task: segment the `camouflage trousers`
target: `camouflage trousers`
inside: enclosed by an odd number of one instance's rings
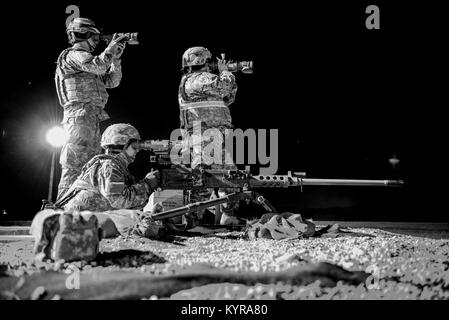
[[[68,135],[68,140],[61,150],[60,163],[62,168],[61,177],[58,188],[57,200],[66,192],[77,178],[81,172],[82,167],[94,156],[101,153],[101,147],[100,145],[101,137],[99,121],[97,114],[93,113],[86,113],[82,116],[68,118],[66,122],[63,125],[64,129]]]
[[[205,150],[210,150],[205,147],[210,146],[211,141],[206,139],[193,139],[192,144],[192,167],[196,167],[199,166],[205,169],[217,169],[236,170],[237,168],[230,155],[225,148],[224,140],[215,139],[215,142],[221,143],[221,156],[209,155],[209,160],[212,156],[215,159],[221,158],[221,163],[205,163],[204,158],[205,160],[204,154]],[[238,189],[230,188],[220,188],[217,190],[212,189],[190,190],[189,195],[190,203],[212,199],[220,197],[239,191]],[[219,223],[221,215],[224,214],[228,216],[234,216],[239,207],[239,202],[231,202],[209,208],[207,209],[216,215],[215,223]],[[215,129],[219,130],[223,137],[225,137],[225,127],[219,127]],[[212,128],[202,127],[202,132]],[[199,213],[199,220],[204,212],[204,211]],[[193,132],[189,132],[190,137],[192,137],[194,133]]]
[[[90,190],[78,190],[80,191],[73,190],[74,193],[70,192],[72,198],[64,205],[64,210],[69,211],[87,211],[100,212],[114,209],[110,204],[105,197],[102,196],[99,192],[95,192]]]

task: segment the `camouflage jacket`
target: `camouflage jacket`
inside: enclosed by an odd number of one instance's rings
[[[64,205],[64,210],[79,210],[102,211],[118,209],[140,209],[144,207],[147,202],[152,190],[148,184],[143,180],[140,182],[135,183],[134,178],[127,168],[129,161],[124,153],[116,155],[99,155],[94,157],[84,166],[81,174],[66,194],[60,200]]]
[[[108,115],[103,109],[108,99],[108,94],[105,88],[112,88],[116,87],[120,84],[122,76],[121,65],[120,60],[115,60],[110,52],[106,50],[98,56],[95,56],[85,50],[76,43],[74,46],[63,51],[58,59],[57,64],[55,79],[58,96],[61,105],[64,109],[64,115],[63,124],[71,117],[84,116],[86,112],[93,112],[97,113],[100,121],[108,119]]]
[[[232,120],[228,106],[234,102],[237,88],[235,77],[231,72],[223,71],[218,75],[208,72],[195,72],[184,75],[180,84],[178,97],[180,109],[180,114],[181,128],[189,130],[192,130],[194,121],[201,121],[202,128],[212,128],[221,127],[232,128]]]

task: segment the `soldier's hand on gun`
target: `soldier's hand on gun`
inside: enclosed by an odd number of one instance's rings
[[[225,58],[225,54],[222,53],[221,55],[221,59],[220,60],[217,56],[217,66],[220,73],[224,71],[228,71],[228,64],[232,62],[233,61],[226,61]]]
[[[155,189],[159,186],[159,182],[160,174],[158,170],[153,170],[147,174],[144,179],[150,187],[151,188]]]
[[[113,54],[115,59],[119,59],[121,56],[125,48],[126,44],[121,42],[126,36],[124,35],[119,36],[116,32],[113,36],[113,38],[110,43],[109,42],[108,48],[112,53]]]
[[[163,203],[157,202],[153,207],[151,211],[151,214],[155,214],[161,212],[165,211],[164,210],[164,208],[162,204]]]

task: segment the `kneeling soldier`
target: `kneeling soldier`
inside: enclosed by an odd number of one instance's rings
[[[118,209],[134,209],[139,210],[143,208],[147,202],[151,194],[158,185],[158,172],[149,172],[142,181],[136,183],[127,166],[134,161],[139,150],[138,144],[133,143],[140,140],[140,136],[136,128],[129,124],[115,124],[110,126],[104,131],[101,141],[101,146],[106,150],[105,154],[98,155],[94,157],[84,166],[80,175],[67,192],[61,198],[56,204],[67,211],[71,211],[75,210],[80,211],[86,210],[93,211],[104,211]]]

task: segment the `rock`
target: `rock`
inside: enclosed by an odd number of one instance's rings
[[[328,231],[330,233],[338,232],[341,231],[340,225],[339,224],[335,224],[329,228]]]
[[[356,247],[355,246],[352,250],[353,255],[355,256],[359,256],[364,254],[363,250],[360,249]]]
[[[278,263],[291,263],[297,261],[304,261],[299,254],[290,254],[286,253],[288,254],[282,255],[282,256],[277,258],[276,261]]]
[[[59,271],[64,264],[65,260],[61,259],[61,260],[56,261],[54,264],[53,270],[55,271]]]
[[[30,299],[33,300],[40,300],[45,296],[46,292],[46,291],[45,287],[41,286],[40,286],[36,288],[35,289],[31,295]]]
[[[45,253],[41,252],[37,254],[36,254],[34,258],[34,260],[37,264],[37,262],[41,262],[42,263],[44,261],[45,257]]]

